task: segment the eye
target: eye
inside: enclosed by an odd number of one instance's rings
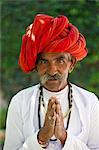
[[[48,62],[48,61],[44,59],[40,59],[39,62],[39,64],[47,64]]]
[[[64,64],[65,62],[66,61],[62,58],[58,58],[57,61],[58,64]]]

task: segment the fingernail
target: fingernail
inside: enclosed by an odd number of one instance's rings
[[[56,113],[56,117],[59,117],[58,113],[57,115]]]

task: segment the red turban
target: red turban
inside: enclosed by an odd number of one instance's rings
[[[84,58],[87,54],[86,42],[84,37],[78,30],[75,26],[70,23],[69,22],[68,18],[62,15],[58,16],[59,17],[54,18],[51,16],[46,15],[42,14],[40,14],[35,17],[34,21],[28,28],[25,35],[23,35],[22,42],[21,50],[19,58],[19,64],[24,72],[28,72],[32,71],[35,67],[36,59],[37,59],[37,55],[42,52],[65,52],[69,53],[76,58],[77,62],[78,61]]]

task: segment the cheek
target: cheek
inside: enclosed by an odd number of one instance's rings
[[[67,65],[60,68],[60,72],[63,74],[68,74],[70,67],[70,63],[67,64]]]
[[[71,62],[68,62],[67,66],[66,67],[66,72],[70,72],[69,71],[71,65]]]
[[[44,75],[46,72],[46,68],[38,65],[37,67],[37,71],[40,76]]]

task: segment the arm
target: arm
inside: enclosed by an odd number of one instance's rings
[[[32,134],[31,136],[26,139],[26,142],[25,140],[23,130],[23,124],[21,116],[21,111],[20,107],[21,107],[19,103],[22,101],[22,97],[16,96],[12,99],[12,100],[9,107],[7,119],[6,134],[5,142],[4,146],[4,150],[35,150],[33,149],[41,150],[41,148],[39,144],[38,145],[37,136],[37,132]],[[20,102],[17,102],[17,98],[21,99],[20,100]]]
[[[99,101],[98,101],[96,96],[92,95],[91,99],[93,102],[91,109],[90,118],[90,128],[87,145],[81,141],[81,140],[74,136],[68,133],[67,136],[67,138],[65,144],[63,148],[63,150],[72,150],[70,149],[75,150],[99,150]]]
[[[68,133],[67,132],[67,137],[66,141],[62,150],[92,150],[88,148],[85,143],[84,143],[76,137]],[[95,148],[95,150],[96,150],[96,149]],[[97,150],[98,150],[98,149],[97,148]]]

